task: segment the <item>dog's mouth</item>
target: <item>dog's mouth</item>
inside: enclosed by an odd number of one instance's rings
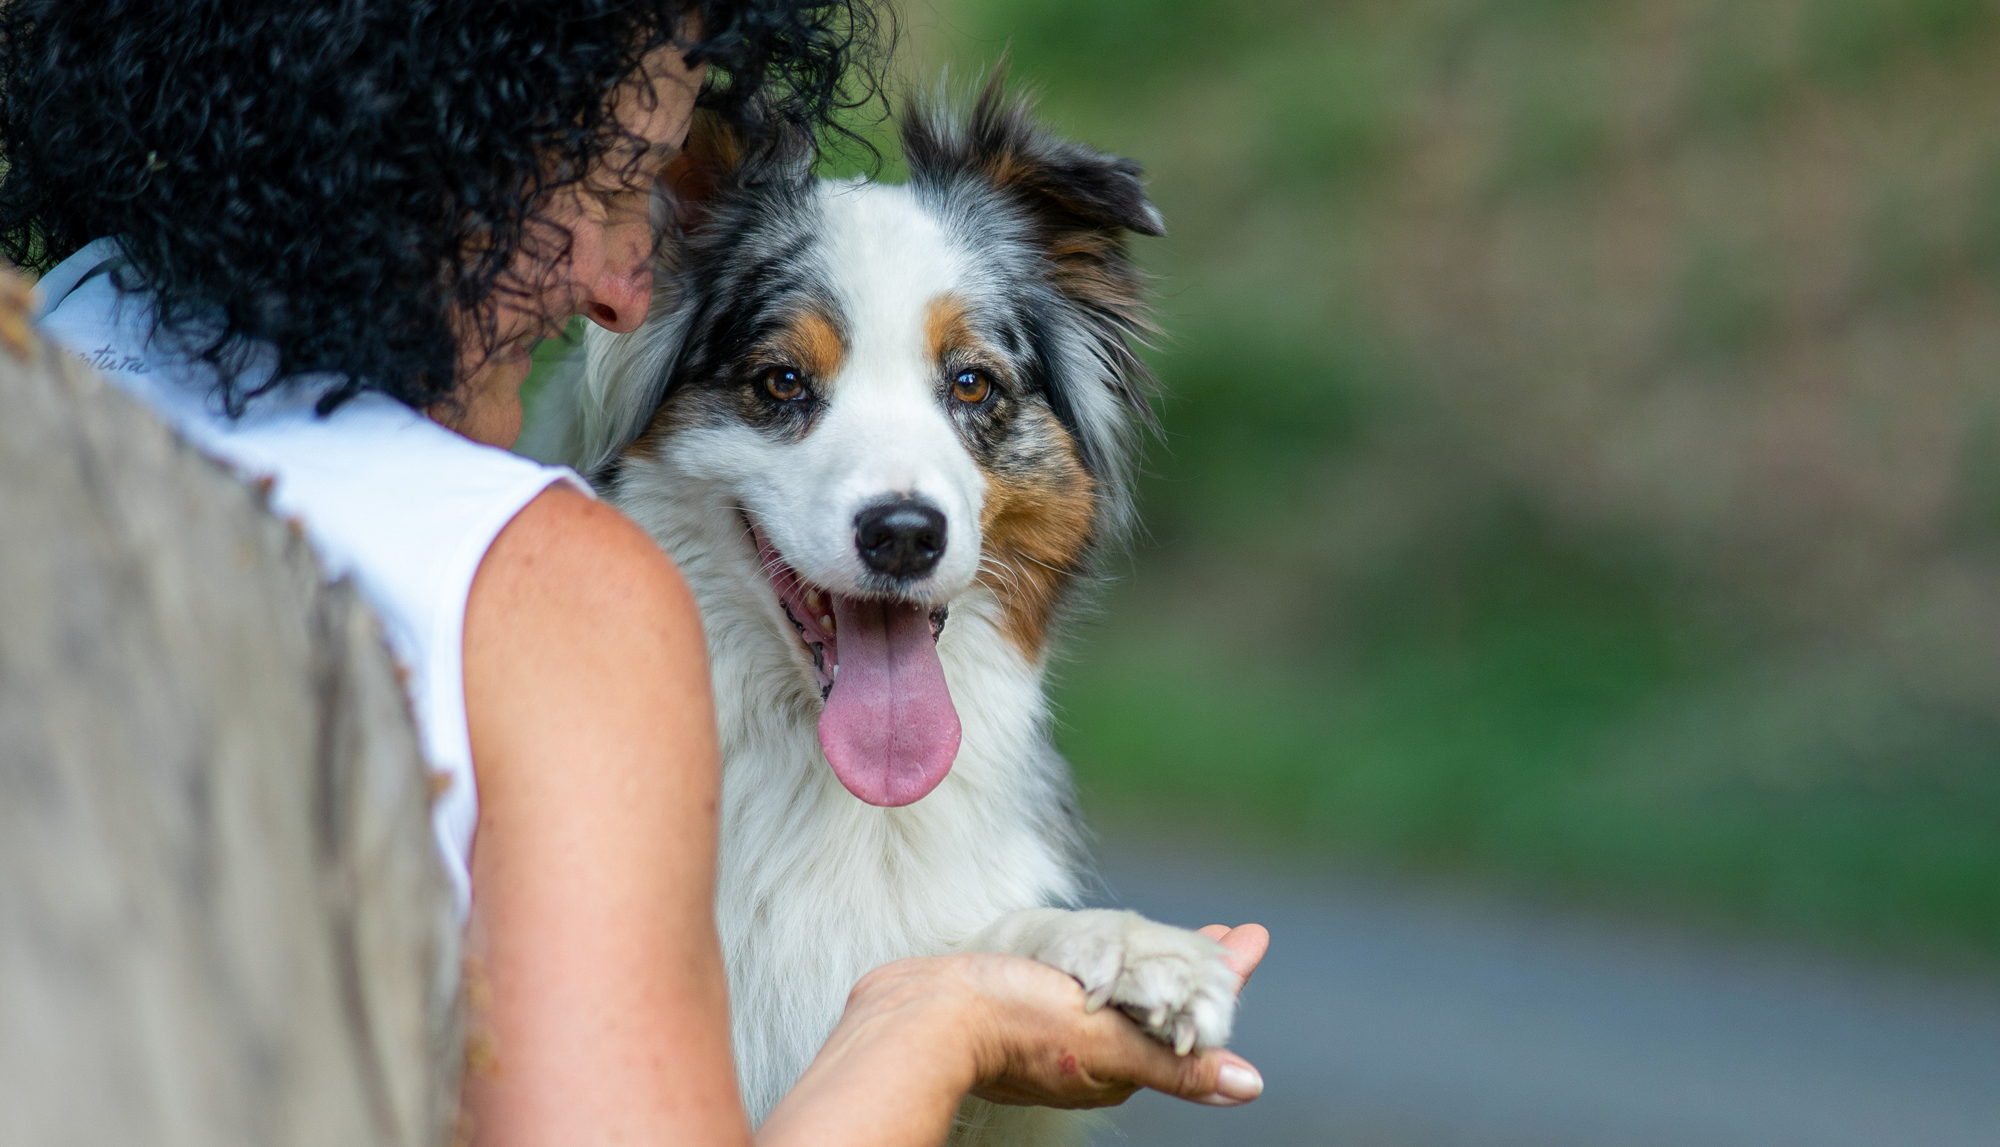
[[[807,583],[752,524],[749,532],[783,611],[812,660],[824,705],[817,728],[820,744],[839,781],[857,798],[880,807],[901,807],[923,798],[945,778],[957,754],[962,732],[935,645],[946,620],[946,609],[892,600],[841,595]]]

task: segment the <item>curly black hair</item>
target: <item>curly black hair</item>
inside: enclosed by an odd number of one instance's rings
[[[449,400],[461,378],[454,328],[490,306],[516,253],[554,232],[564,254],[568,236],[542,215],[550,194],[629,141],[609,103],[647,54],[670,42],[712,75],[699,101],[753,140],[817,132],[880,95],[878,13],[866,0],[95,0],[0,0],[0,257],[41,272],[98,236],[117,235],[128,261],[123,284],[153,292],[164,326],[202,332],[194,350],[217,363],[252,339],[276,346],[278,375],[247,393],[224,373],[223,402],[233,414],[262,390],[308,372],[333,371],[346,379],[319,399],[323,414],[361,390],[381,391],[421,410]]]

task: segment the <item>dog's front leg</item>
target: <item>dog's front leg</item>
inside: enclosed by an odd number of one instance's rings
[[[1029,909],[1006,915],[980,932],[965,946],[970,950],[1019,955],[1050,965],[1074,977],[1086,991],[1086,1007],[1093,1011],[1108,1004],[1131,1016],[1149,1034],[1184,1055],[1196,1048],[1220,1047],[1228,1042],[1236,999],[1237,979],[1224,960],[1223,946],[1199,933],[1151,921],[1132,911]]]

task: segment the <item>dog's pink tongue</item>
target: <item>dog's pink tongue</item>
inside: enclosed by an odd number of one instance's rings
[[[876,806],[899,807],[923,798],[944,778],[956,757],[961,737],[960,723],[947,688],[927,610],[920,607],[834,595],[833,608],[837,633],[838,670],[818,725],[820,743],[838,779],[854,796]]]

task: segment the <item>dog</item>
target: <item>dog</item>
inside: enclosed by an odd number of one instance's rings
[[[1066,764],[1052,745],[1044,680],[1050,647],[1101,553],[1127,529],[1134,442],[1149,416],[1149,376],[1132,348],[1150,329],[1142,277],[1127,255],[1126,233],[1163,234],[1136,165],[1051,136],[996,74],[965,113],[920,104],[900,118],[908,183],[815,179],[804,147],[748,156],[712,121],[701,122],[654,208],[661,239],[653,306],[637,332],[588,334],[580,377],[546,391],[533,419],[544,455],[574,464],[672,555],[697,596],[709,644],[724,768],[717,916],[727,962],[741,1093],[755,1121],[796,1081],[840,1016],[849,988],[869,969],[897,958],[969,950],[1012,952],[1047,962],[1079,979],[1091,1006],[1116,1006],[1180,1053],[1227,1043],[1238,986],[1214,940],[1126,912],[1076,909],[1086,866]],[[1081,1136],[1074,1114],[967,1100],[954,1143],[1065,1143]]]

